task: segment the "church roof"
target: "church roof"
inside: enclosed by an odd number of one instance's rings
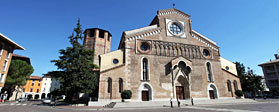
[[[174,13],[178,13],[176,14],[181,15],[185,17],[189,17],[191,16],[175,8],[169,8],[171,9],[166,9],[157,11],[157,15],[164,15]]]
[[[217,46],[217,43],[214,41],[205,36],[194,30],[192,30],[192,32],[198,35],[204,39]]]
[[[149,26],[136,29],[127,31],[124,31],[126,35],[126,36],[138,33],[143,32],[154,29],[158,28],[157,24],[155,25],[153,25]]]
[[[157,11],[157,15],[152,21],[150,25],[151,26],[148,26],[132,30],[126,31],[124,31],[121,38],[120,43],[118,48],[121,48],[125,39],[132,40],[146,36],[147,36],[161,32],[161,28],[157,25],[159,23],[153,23],[156,18],[161,15],[174,14],[178,14],[176,15],[181,16],[185,18],[190,18],[190,15],[187,14],[177,9],[173,8],[169,9],[166,9]],[[192,36],[200,41],[204,43],[211,48],[218,51],[218,47],[216,42],[203,35],[198,32],[194,30],[192,30]]]

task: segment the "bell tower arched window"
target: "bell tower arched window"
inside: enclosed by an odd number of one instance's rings
[[[148,64],[148,60],[145,58],[143,58],[142,63],[142,80],[149,80],[148,73],[149,73]]]
[[[208,81],[213,82],[212,70],[211,65],[208,61],[206,64],[208,78]]]

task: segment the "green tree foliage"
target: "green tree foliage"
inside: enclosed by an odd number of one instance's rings
[[[239,97],[243,96],[243,92],[241,90],[237,90],[236,89],[235,94]]]
[[[248,90],[247,86],[249,82],[247,81],[246,77],[246,73],[245,66],[239,62],[235,62],[237,71],[237,73],[240,79],[241,85],[243,91],[248,91]]]
[[[5,90],[8,92],[9,96],[11,96],[12,92],[15,91],[16,87],[20,88],[25,85],[28,77],[32,74],[34,70],[32,66],[33,65],[28,64],[26,61],[18,60],[12,60],[9,68],[8,74],[6,79],[6,83],[4,89]]]
[[[52,95],[56,97],[63,95],[63,92],[59,89],[57,89],[49,93]]]
[[[248,67],[248,69],[246,72],[245,67],[245,66],[239,62],[234,63],[236,64],[237,72],[241,82],[242,90],[245,92],[252,92],[254,96],[255,94],[255,93],[259,91],[263,91],[264,87],[263,89],[263,84],[261,80],[263,79],[262,76],[256,75],[253,70]]]
[[[129,90],[124,90],[121,94],[121,98],[124,99],[130,99],[132,95],[132,92]]]
[[[247,83],[248,81],[249,85],[247,85],[248,90],[253,92],[254,94],[259,91],[263,91],[264,87],[261,80],[264,78],[261,76],[256,75],[253,70],[248,67],[247,76],[246,75]]]
[[[51,62],[55,63],[59,70],[62,70],[60,71],[56,71],[50,72],[48,73],[56,76],[54,77],[59,77],[58,79],[60,80],[62,85],[62,89],[68,97],[72,96],[76,93],[91,93],[96,89],[97,83],[97,74],[93,72],[93,68],[94,68],[98,67],[93,63],[93,58],[94,54],[93,51],[85,49],[85,48],[78,42],[84,38],[82,32],[80,21],[79,19],[76,28],[74,28],[74,32],[69,38],[70,42],[72,46],[65,49],[61,49],[59,52],[61,55],[58,60],[52,60]]]

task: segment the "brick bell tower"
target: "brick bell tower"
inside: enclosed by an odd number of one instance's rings
[[[85,36],[83,44],[85,47],[86,48],[94,51],[94,64],[95,64],[99,66],[99,55],[100,55],[111,52],[110,51],[111,45],[111,36],[110,32],[99,28],[89,28],[91,29],[86,29],[84,32],[84,36]]]

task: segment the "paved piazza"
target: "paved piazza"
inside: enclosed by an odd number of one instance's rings
[[[39,101],[29,101],[21,103],[5,103],[0,104],[0,111],[3,112],[132,112],[130,111],[137,112],[278,112],[279,110],[279,100],[259,100],[258,102],[254,103],[231,104],[206,105],[186,106],[180,107],[182,108],[174,107],[176,108],[164,107],[159,107],[137,108],[102,108],[82,107],[62,106],[58,106],[54,108],[50,106],[45,105],[41,105]]]

